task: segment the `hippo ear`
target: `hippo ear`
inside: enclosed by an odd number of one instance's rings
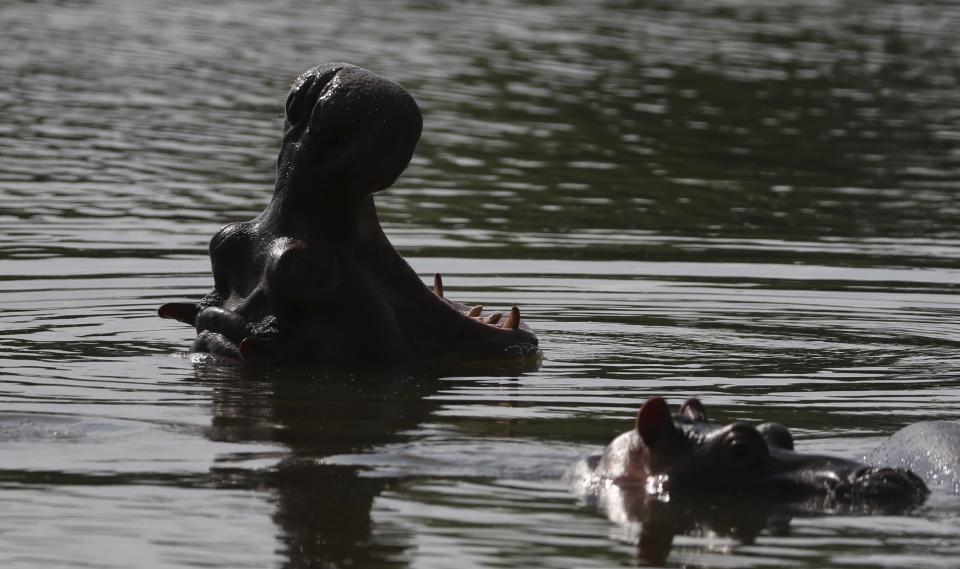
[[[637,413],[636,428],[647,448],[653,448],[667,436],[673,429],[673,422],[669,408],[664,398],[660,397],[652,397],[645,402]]]
[[[708,419],[704,408],[701,402],[695,398],[691,398],[684,402],[679,413],[697,422],[706,422]]]

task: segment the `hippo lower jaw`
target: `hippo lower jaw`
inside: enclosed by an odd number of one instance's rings
[[[479,305],[471,307],[443,297],[442,278],[436,273],[433,292],[425,295],[419,300],[428,305],[421,313],[432,322],[437,334],[432,340],[418,331],[416,341],[409,341],[395,360],[433,359],[442,354],[445,358],[466,360],[481,357],[525,358],[538,355],[537,338],[522,319],[519,310],[515,305],[507,312],[487,312]],[[258,321],[250,321],[239,313],[215,305],[198,310],[192,322],[198,333],[190,351],[210,354],[251,363],[268,363],[311,360],[311,354],[325,351],[323,345],[312,345],[297,336],[296,331],[280,331],[275,316],[269,315]],[[162,317],[180,319],[172,314],[171,305],[164,305],[159,312]],[[336,353],[327,353],[324,359],[331,362],[339,360]],[[368,346],[371,355],[380,351],[378,346]],[[382,356],[374,356],[370,364],[381,363]],[[430,344],[443,345],[434,349]]]

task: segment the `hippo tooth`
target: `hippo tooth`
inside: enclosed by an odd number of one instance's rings
[[[475,305],[466,315],[472,318],[479,316],[483,310],[483,306],[481,305]]]
[[[238,350],[239,354],[244,361],[255,362],[263,362],[268,360],[269,356],[268,343],[256,337],[248,336],[242,340],[238,346]]]
[[[490,325],[495,325],[501,319],[502,315],[502,314],[498,312],[492,315],[487,319],[486,323]]]
[[[437,296],[442,298],[444,296],[443,289],[443,285],[441,276],[439,273],[435,273],[434,278],[433,292]]]
[[[520,314],[519,310],[516,306],[512,306],[510,314],[506,322],[504,323],[503,328],[507,328],[515,330],[519,327],[520,321]]]

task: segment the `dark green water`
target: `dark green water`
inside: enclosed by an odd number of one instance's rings
[[[36,1],[0,3],[0,565],[4,567],[603,567],[635,565],[640,525],[614,521],[578,501],[561,479],[568,466],[628,428],[638,406],[649,395],[700,396],[718,421],[778,420],[792,427],[800,449],[860,458],[901,426],[924,419],[960,419],[960,296],[960,89],[960,6],[952,2],[469,2]],[[392,241],[424,278],[441,271],[449,297],[495,308],[519,305],[540,338],[544,356],[540,369],[442,377],[391,372],[365,376],[314,370],[249,370],[194,362],[183,354],[193,332],[154,316],[160,302],[198,297],[210,287],[207,240],[222,223],[252,218],[270,199],[285,91],[298,72],[331,59],[351,61],[402,83],[420,102],[426,122],[418,155],[400,182],[377,199],[382,222]],[[923,507],[903,515],[820,515],[782,520],[747,540],[707,530],[675,536],[667,567],[955,567],[960,548],[960,498],[938,487]]]

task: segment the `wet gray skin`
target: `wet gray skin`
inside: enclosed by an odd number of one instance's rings
[[[908,468],[917,473],[932,486],[943,488],[955,494],[960,493],[960,421],[923,421],[909,425],[898,431],[886,440],[866,458],[867,463]]]
[[[159,315],[194,325],[198,335],[191,349],[255,363],[311,362],[373,366],[398,362],[536,356],[538,342],[515,306],[501,312],[488,312],[445,299],[439,274],[430,290],[387,240],[378,221],[372,194],[392,185],[409,163],[421,134],[422,120],[416,101],[400,86],[361,68],[340,62],[316,66],[298,77],[287,99],[275,193],[265,211],[252,220],[224,226],[209,242],[215,289],[197,303],[168,303],[159,308]]]
[[[709,424],[703,407],[697,399],[686,400],[678,415],[672,415],[663,398],[655,397],[644,403],[638,414],[635,428],[619,436],[606,447],[602,455],[590,461],[593,476],[601,480],[610,480],[619,486],[641,488],[644,495],[692,492],[749,493],[789,501],[816,499],[819,504],[834,505],[867,503],[894,505],[920,503],[930,493],[923,481],[910,470],[900,468],[872,467],[859,462],[835,457],[805,454],[794,451],[792,437],[786,427],[771,422],[756,427],[739,422],[724,426]]]

